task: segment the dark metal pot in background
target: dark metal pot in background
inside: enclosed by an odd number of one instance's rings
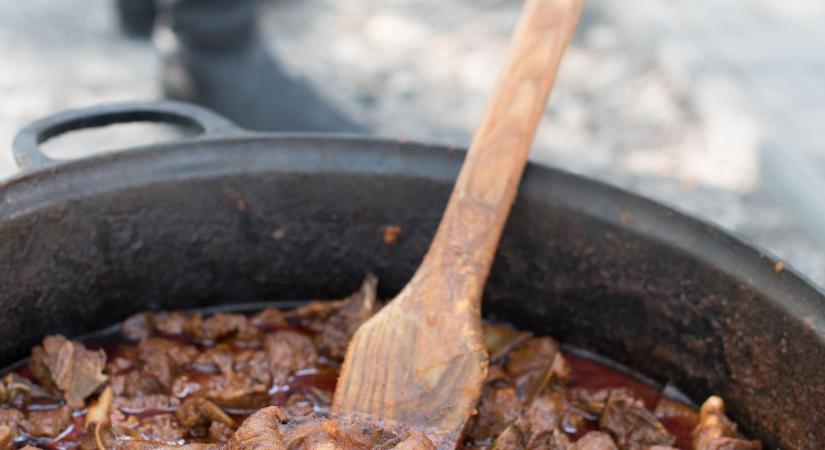
[[[373,139],[255,134],[240,130],[206,110],[175,103],[117,105],[59,114],[23,129],[13,147],[24,172],[0,189],[0,364],[13,363],[49,332],[76,335],[105,326],[141,309],[181,308],[239,302],[341,297],[354,290],[368,271],[381,278],[381,294],[387,299],[405,284],[428,246],[464,154],[446,148]],[[775,272],[776,260],[718,229],[630,193],[534,163],[528,168],[485,294],[484,314],[611,357],[659,381],[671,381],[698,401],[715,392],[727,400],[730,413],[748,433],[765,441],[768,448],[813,449],[825,442],[825,296],[790,269]],[[37,152],[39,142],[71,129],[135,120],[168,121],[196,126],[205,132],[198,137],[60,164]],[[382,230],[391,224],[403,229],[397,244],[383,242]]]

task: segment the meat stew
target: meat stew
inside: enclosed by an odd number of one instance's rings
[[[375,424],[328,419],[327,414],[348,340],[357,328],[383,305],[376,297],[376,279],[369,276],[359,291],[342,300],[312,303],[290,310],[267,308],[249,315],[237,313],[191,314],[182,312],[138,313],[124,322],[117,333],[103,339],[72,341],[60,336],[48,336],[33,350],[28,363],[6,372],[0,382],[0,450],[21,448],[102,450],[107,449],[139,450],[160,449],[205,450],[288,449],[434,449],[425,435],[409,430],[385,430]],[[653,384],[591,356],[562,347],[550,337],[534,335],[503,324],[485,324],[485,339],[490,358],[489,373],[476,412],[466,427],[461,449],[640,450],[758,450],[762,443],[741,438],[735,423],[726,417],[722,399],[712,396],[697,410]]]

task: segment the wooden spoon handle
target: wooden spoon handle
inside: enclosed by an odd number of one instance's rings
[[[480,126],[477,130],[445,212],[423,266],[429,266],[428,262],[439,261],[435,265],[459,267],[468,282],[479,285],[464,287],[477,292],[482,288],[490,268],[523,171],[538,123],[544,111],[547,98],[554,82],[563,53],[571,37],[583,4],[583,0],[527,0],[515,32],[506,63]]]

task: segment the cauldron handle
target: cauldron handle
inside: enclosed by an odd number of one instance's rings
[[[241,130],[240,128],[227,119],[207,109],[191,104],[173,101],[152,101],[148,102],[128,102],[102,105],[86,108],[67,110],[36,121],[26,126],[17,133],[12,144],[12,150],[19,169],[29,171],[61,163],[61,160],[49,157],[40,150],[40,145],[47,140],[67,132],[87,128],[99,127],[113,124],[135,122],[158,122],[188,126],[200,130],[202,135],[212,135]]]

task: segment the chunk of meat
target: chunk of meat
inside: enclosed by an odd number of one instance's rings
[[[221,443],[225,443],[229,441],[234,433],[234,429],[221,422],[213,422],[209,425],[208,434],[212,442]]]
[[[39,371],[47,369],[51,382],[62,392],[67,403],[75,408],[82,408],[86,397],[92,394],[108,380],[107,376],[103,374],[106,358],[105,354],[102,350],[91,351],[79,342],[70,341],[62,336],[49,336],[44,339],[42,347],[32,353],[33,366]]]
[[[526,446],[526,450],[573,450],[574,446],[572,446],[568,437],[560,430],[556,429],[551,431],[545,431],[534,435],[528,442]]]
[[[227,375],[214,375],[206,377],[201,377],[201,394],[221,407],[231,408],[250,409],[255,410],[267,405],[267,396],[268,386],[263,384],[258,383],[254,380],[241,374],[233,374]]]
[[[180,335],[185,333],[189,319],[189,318],[184,312],[178,311],[172,311],[155,315],[153,320],[155,329],[159,332],[166,335]]]
[[[40,410],[30,411],[26,420],[22,424],[22,429],[30,435],[37,437],[56,437],[72,424],[72,409],[67,404],[63,407],[49,410]]]
[[[10,404],[19,408],[23,408],[31,403],[54,403],[59,401],[61,397],[58,393],[50,389],[46,389],[15,373],[8,373],[0,382],[0,404]]]
[[[568,407],[563,391],[550,391],[543,393],[536,397],[526,410],[525,417],[529,423],[531,432],[534,435],[551,432],[559,429],[563,415]]]
[[[601,430],[610,432],[621,450],[645,450],[652,445],[672,445],[676,438],[669,434],[662,424],[657,420],[653,414],[644,407],[642,401],[628,396],[626,392],[614,389],[609,395],[600,419]]]
[[[478,414],[472,417],[467,428],[466,435],[473,440],[479,441],[494,437],[498,435],[518,418],[521,412],[522,405],[514,388],[507,385],[499,386],[495,383],[487,383],[483,388],[480,400],[477,406]]]
[[[249,378],[257,383],[268,386],[272,383],[269,367],[269,362],[266,354],[262,351],[246,351],[235,355],[233,368],[236,373],[240,373]]]
[[[574,450],[618,450],[618,449],[612,438],[607,433],[593,431],[586,434],[575,443]]]
[[[762,450],[761,441],[740,439],[738,433],[736,425],[725,414],[725,407],[724,402],[720,397],[712,396],[706,400],[699,410],[699,423],[693,433],[693,450]]]
[[[143,371],[158,381],[164,388],[167,391],[171,388],[177,368],[190,363],[198,356],[199,352],[195,347],[172,340],[158,337],[152,337],[141,340],[138,346],[138,353],[140,360],[144,363]]]
[[[177,421],[174,413],[162,413],[147,416],[140,419],[135,429],[144,439],[165,442],[173,442],[185,437]]]
[[[255,314],[249,319],[250,324],[260,329],[270,331],[271,331],[288,327],[288,323],[283,312],[280,310],[273,308],[266,308]]]
[[[9,427],[12,431],[12,433],[16,435],[20,428],[20,426],[25,420],[25,414],[21,411],[15,408],[5,407],[0,407],[0,426],[4,426]]]
[[[129,339],[137,341],[150,337],[154,331],[155,325],[155,316],[150,312],[146,311],[135,314],[124,321],[121,327],[121,333]]]
[[[115,375],[110,377],[111,380],[109,384],[112,388],[116,396],[140,396],[158,394],[165,394],[167,390],[156,377],[155,378],[149,370],[139,369],[141,370],[133,370],[125,374]]]
[[[378,301],[376,291],[378,278],[371,274],[366,277],[359,291],[344,299],[342,305],[326,322],[316,340],[316,345],[321,353],[332,358],[343,359],[346,353],[348,344],[357,329],[380,309],[381,305]]]
[[[187,332],[203,344],[209,345],[229,336],[237,334],[243,340],[247,341],[257,339],[259,331],[249,323],[248,319],[245,315],[239,314],[217,313],[205,319],[199,314],[192,316],[186,325]]]
[[[223,424],[227,427],[234,427],[234,421],[225,412],[212,402],[203,398],[190,398],[185,400],[181,406],[176,410],[176,416],[179,424],[183,432],[193,437],[201,438],[208,435],[211,425],[216,422]]]
[[[192,363],[194,368],[200,372],[209,373],[219,372],[225,375],[231,375],[234,371],[234,365],[235,353],[231,347],[227,343],[222,343],[209,348],[197,356]]]
[[[532,337],[532,333],[517,330],[510,325],[502,324],[483,324],[483,332],[486,348],[491,362],[495,362],[506,356],[515,348],[522,345]]]
[[[566,364],[559,351],[559,347],[554,339],[547,337],[529,339],[525,344],[512,351],[505,367],[507,372],[515,381],[515,387],[521,399],[527,402],[547,384],[553,376],[565,376]],[[561,373],[554,372],[554,367]]]
[[[592,415],[600,416],[602,413],[611,394],[629,397],[633,397],[633,393],[629,389],[621,388],[607,388],[594,390],[585,388],[574,388],[569,390],[571,401],[576,407],[583,411]]]
[[[264,352],[269,362],[270,375],[274,384],[279,385],[287,381],[288,376],[300,369],[312,368],[317,360],[317,354],[312,341],[309,337],[292,331],[279,331],[273,334],[267,334],[264,339]]]
[[[529,438],[529,429],[525,429],[525,424],[524,420],[520,419],[517,422],[509,426],[500,434],[496,438],[491,447],[491,450],[524,450]]]
[[[359,421],[341,423],[329,419],[314,417],[299,417],[290,419],[285,423],[281,422],[279,426],[283,443],[288,450],[309,450],[333,448],[343,450],[396,450],[400,449],[415,450],[435,450],[433,443],[421,433],[411,432],[394,433],[373,424]]]
[[[320,331],[324,322],[341,308],[343,301],[338,300],[334,301],[316,301],[292,310],[284,311],[284,319],[288,321],[302,320],[314,331]]]
[[[280,422],[288,420],[287,416],[277,407],[268,407],[258,411],[246,419],[236,431],[232,437],[223,448],[223,450],[287,450],[281,439],[280,432],[278,426]]]
[[[502,431],[495,439],[492,449],[497,450],[516,450],[539,449],[569,450],[569,441],[560,428],[561,420],[568,407],[562,391],[549,390],[538,395],[515,422]]]

